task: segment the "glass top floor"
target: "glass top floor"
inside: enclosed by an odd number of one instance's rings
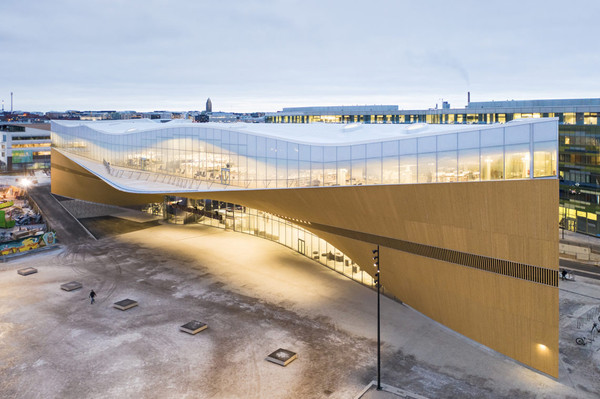
[[[71,153],[115,167],[126,168],[245,188],[285,188],[354,185],[432,183],[557,177],[558,123],[557,118],[540,118],[490,125],[449,126],[420,124],[412,125],[256,124],[196,123],[158,123],[150,121],[94,122],[64,121],[52,122],[52,145],[66,153]]]

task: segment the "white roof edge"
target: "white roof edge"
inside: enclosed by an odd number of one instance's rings
[[[218,122],[196,123],[176,120],[164,123],[157,122],[147,119],[108,121],[74,121],[54,120],[50,122],[66,127],[72,127],[85,126],[99,133],[110,135],[126,135],[165,129],[177,128],[216,129],[307,145],[338,146],[355,145],[449,134],[472,131],[485,130],[522,125],[553,122],[558,123],[558,117],[549,118],[534,118],[514,120],[505,123],[483,124],[427,124],[423,123],[407,124],[340,124],[336,123],[284,124],[269,123],[251,124],[242,122],[234,123],[222,123]],[[310,132],[316,140],[312,141],[298,139],[303,133],[307,136]],[[420,130],[410,133],[416,126],[424,126],[427,131]],[[358,126],[358,129],[347,129],[351,126]],[[356,137],[357,133],[368,138]],[[101,129],[112,125],[112,129]],[[331,141],[318,141],[329,138]],[[371,137],[378,134],[380,137]]]

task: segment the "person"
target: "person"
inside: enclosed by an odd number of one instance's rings
[[[92,289],[89,295],[90,299],[91,297],[91,302],[89,303],[94,304],[96,295],[97,295],[94,291],[93,289]]]
[[[561,278],[563,281],[566,280],[567,272],[567,270],[565,269],[561,269]]]

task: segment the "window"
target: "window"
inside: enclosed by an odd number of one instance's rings
[[[516,145],[506,146],[506,158],[505,163],[506,179],[520,179],[529,177],[530,163],[531,160],[529,150],[529,144],[524,144],[520,145]]]
[[[566,124],[576,124],[576,118],[575,113],[564,113],[563,119],[564,117],[563,123]]]
[[[446,151],[438,153],[437,164],[437,182],[453,182],[457,181],[457,151]]]
[[[400,183],[403,184],[410,184],[417,183],[417,159],[416,155],[404,155],[400,157],[399,165]]]
[[[481,180],[498,180],[503,179],[504,174],[503,169],[504,165],[503,158],[503,147],[490,147],[488,148],[482,148],[481,151],[480,161],[481,167]]]
[[[427,153],[425,154],[419,154],[418,159],[418,183],[430,183],[436,181],[436,153]]]
[[[534,143],[534,177],[556,176],[556,142],[542,142],[540,143]]]
[[[466,150],[460,150],[458,153],[458,181],[478,181],[480,178],[480,164],[479,149],[470,149]]]

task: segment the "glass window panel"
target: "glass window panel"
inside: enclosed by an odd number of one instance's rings
[[[299,164],[299,172],[298,183],[299,187],[303,187],[310,186],[310,180],[311,170],[310,163],[305,161],[300,161]]]
[[[325,146],[323,147],[324,155],[324,161],[327,162],[332,162],[336,161],[337,157],[336,152],[336,147],[334,146]]]
[[[365,162],[363,158],[358,160],[352,160],[352,174],[351,179],[352,185],[360,185],[365,184],[366,179]]]
[[[351,165],[350,161],[338,161],[337,164],[337,180],[339,185],[350,185],[351,183]]]
[[[249,135],[247,141],[247,153],[248,155],[253,157],[257,155],[257,151],[256,146],[257,142],[256,141],[256,136]]]
[[[237,132],[230,131],[229,136],[230,145],[231,144],[238,144],[238,137],[239,133]]]
[[[529,149],[529,144],[523,144],[521,145],[513,145],[505,147],[505,167],[506,179],[523,179],[529,177],[530,161],[531,161]]]
[[[510,144],[529,143],[530,139],[529,129],[529,125],[516,125],[505,128],[505,144],[509,145]]]
[[[445,151],[443,152],[438,152],[437,167],[437,182],[453,182],[457,181],[457,151]]]
[[[547,123],[538,123],[534,124],[534,141],[538,142],[541,141],[548,141],[557,140],[558,134],[558,130],[556,122],[549,122]]]
[[[288,187],[287,180],[287,160],[283,159],[277,159],[277,187]]]
[[[481,143],[481,147],[487,147],[494,146],[503,145],[503,128],[496,128],[494,129],[485,129],[480,131]]]
[[[437,151],[442,151],[455,150],[457,147],[457,134],[445,134],[443,135],[437,136]]]
[[[321,162],[311,162],[311,186],[322,186],[323,184],[324,179],[323,174],[323,163]]]
[[[287,158],[287,142],[281,140],[277,140],[276,143],[276,157],[279,159],[283,159]]]
[[[430,153],[426,154],[418,154],[418,183],[428,183],[435,182],[436,176],[436,153]]]
[[[257,142],[256,147],[257,156],[260,157],[266,157],[266,138],[257,136],[256,139]]]
[[[287,176],[288,182],[288,187],[299,187],[299,164],[297,160],[291,160],[289,161],[288,162],[288,178]]]
[[[299,145],[296,143],[287,142],[287,158],[290,159],[297,160],[299,157]]]
[[[277,156],[277,140],[269,138],[267,140],[267,157],[270,158],[276,158]]]
[[[372,158],[367,160],[367,184],[381,184],[382,177],[381,165],[382,167],[381,158]]]
[[[266,160],[266,186],[264,187],[271,188],[276,188],[277,186],[277,181],[276,183],[277,175],[277,162],[275,159],[269,158],[267,159]]]
[[[401,155],[412,154],[416,154],[417,152],[417,143],[416,139],[409,139],[405,140],[400,140],[399,143],[399,154]]]
[[[367,158],[381,158],[381,144],[380,142],[378,143],[373,143],[367,144]]]
[[[412,184],[417,183],[417,155],[405,155],[400,157],[399,164],[400,184]]]
[[[343,146],[341,147],[337,147],[337,160],[339,161],[346,160],[350,160],[351,158],[351,150],[350,146]]]
[[[503,147],[498,147],[481,148],[481,180],[498,180],[503,179],[503,169],[504,165],[503,158]]]
[[[383,158],[382,171],[382,184],[395,184],[399,183],[399,165],[398,156],[388,157]],[[385,148],[385,142],[384,144],[384,150]]]
[[[230,142],[230,132],[226,130],[219,130],[220,136],[223,144],[229,144]]]
[[[267,187],[266,186],[266,158],[257,158],[256,161],[256,181],[257,179],[256,187],[261,188]]]
[[[351,148],[351,156],[352,160],[361,159],[365,158],[366,152],[366,150],[365,145],[353,145]]]
[[[238,181],[234,184],[241,186],[246,186],[248,178],[247,175],[247,158],[245,157],[240,156],[238,160],[238,175],[237,179]]]
[[[332,186],[337,185],[336,166],[336,162],[325,162],[324,165],[324,185],[327,186]]]
[[[382,145],[383,149],[382,154],[385,157],[393,156],[397,156],[399,154],[398,149],[398,141],[390,141],[388,142],[383,142]]]
[[[299,147],[299,159],[302,161],[310,161],[310,146],[308,145],[300,144]]]
[[[464,150],[458,150],[458,181],[478,181],[480,178],[480,158],[479,149],[468,149]]]
[[[557,144],[555,141],[534,143],[534,177],[556,176],[556,158]]]
[[[564,118],[563,121],[564,124],[575,124],[576,122],[576,117],[575,113],[564,113],[563,118]]]
[[[435,135],[430,137],[424,137],[418,138],[418,153],[436,152],[436,139]]]
[[[314,145],[312,146],[311,147],[311,161],[314,162],[322,162],[323,160],[323,146]]]

